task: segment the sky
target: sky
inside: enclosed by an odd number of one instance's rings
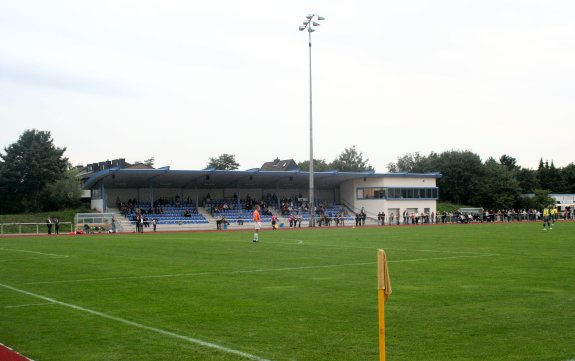
[[[65,156],[75,165],[122,158],[132,162],[154,158],[156,167],[169,166],[173,169],[204,169],[211,160],[225,153],[235,155],[240,170],[256,168],[273,159],[309,160],[310,98],[308,33],[297,30],[307,14],[317,14],[325,18],[312,34],[313,157],[330,162],[353,145],[377,172],[387,172],[387,164],[406,154],[470,150],[485,160],[511,154],[522,167],[536,169],[541,158],[561,167],[573,162],[575,119],[575,0],[451,0],[357,1],[321,0],[260,1],[252,0],[180,1],[114,0],[86,1],[4,0],[0,2],[0,153],[27,129],[49,130],[57,147],[66,148]]]

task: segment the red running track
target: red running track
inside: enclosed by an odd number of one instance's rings
[[[31,361],[30,359],[23,356],[2,344],[0,344],[0,360],[5,361]]]

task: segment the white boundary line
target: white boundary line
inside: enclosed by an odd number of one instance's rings
[[[498,254],[476,254],[478,255],[458,256],[443,257],[425,258],[417,259],[395,260],[391,260],[387,262],[390,263],[395,263],[410,262],[414,262],[432,260],[444,260],[453,259],[470,258],[487,257],[498,256]]]
[[[276,268],[245,270],[226,271],[206,272],[189,273],[169,274],[159,275],[137,276],[111,277],[105,278],[81,279],[72,280],[52,281],[33,282],[23,283],[26,285],[47,284],[68,283],[77,283],[95,281],[123,280],[134,279],[142,279],[165,278],[181,277],[200,276],[206,275],[229,274],[257,273],[301,270],[308,269],[318,269],[367,265],[374,264],[377,262],[365,262],[361,263],[339,264],[293,267]]]
[[[66,258],[70,257],[66,255],[62,255],[56,254],[46,253],[34,251],[22,250],[18,249],[0,248],[0,250],[5,251],[21,252],[26,253],[36,254],[48,256],[53,257]]]
[[[61,259],[64,257],[30,257],[28,258],[16,258],[4,259],[0,260],[0,263],[4,263],[20,261],[42,260],[53,259]]]
[[[38,306],[47,305],[51,305],[54,303],[34,303],[30,304],[14,305],[4,306],[4,308],[16,308],[27,307]]]
[[[482,255],[486,253],[463,251],[436,250],[403,249],[399,248],[383,248],[386,250],[406,251],[413,252],[423,252],[442,253],[465,254],[478,255]],[[320,244],[306,243],[305,246],[326,247],[358,249],[363,249],[376,250],[383,247],[365,247],[349,246],[333,244]],[[303,240],[295,239],[284,239],[287,241],[294,242],[298,245],[304,244]],[[275,245],[288,245],[293,246],[294,244],[288,244],[280,242],[274,241],[269,241],[265,243],[271,243]]]
[[[7,346],[1,343],[0,342],[0,346],[5,348],[23,358],[30,361],[34,361],[33,360],[19,353],[10,347]]]
[[[142,279],[167,278],[184,277],[225,274],[238,274],[292,271],[311,269],[320,269],[344,267],[370,265],[376,264],[378,262],[364,262],[360,263],[337,264],[325,265],[304,266],[296,267],[272,268],[264,269],[242,270],[231,271],[209,272],[186,273],[158,275],[138,276],[111,277],[103,278],[79,279],[72,280],[50,281],[31,282],[23,283],[26,285],[50,284],[73,283],[125,280]],[[469,255],[442,257],[421,258],[417,259],[393,260],[387,262],[391,263],[415,262],[437,260],[444,260],[466,258],[488,257],[497,256],[499,254],[479,254],[477,255]]]
[[[220,351],[241,356],[247,359],[257,361],[271,361],[261,357],[213,343],[190,337],[178,334],[158,328],[145,325],[118,317],[72,304],[59,301],[55,299],[44,296],[3,284],[0,283],[0,286],[10,290],[30,296],[35,298],[44,300],[51,303],[56,304],[104,318],[138,328],[185,341],[198,345],[214,349]]]

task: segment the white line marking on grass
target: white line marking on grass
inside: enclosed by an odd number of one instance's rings
[[[4,306],[4,308],[14,308],[29,307],[36,306],[47,305],[51,305],[54,303],[34,303],[30,304],[14,305]]]
[[[56,254],[46,253],[34,251],[22,250],[18,249],[0,248],[0,250],[8,251],[19,252],[35,254],[43,255],[53,257],[66,258],[70,257],[66,255],[62,255]]]
[[[22,358],[26,360],[33,361],[33,360],[27,357],[22,355],[11,348],[1,343],[0,344],[0,348],[3,348],[8,350],[14,354],[15,354]]]
[[[446,253],[461,254],[482,255],[488,254],[486,253],[475,252],[465,251],[458,251],[440,250],[412,249],[389,248],[385,248],[385,250],[405,251],[412,252],[421,252],[442,253]],[[494,255],[492,254],[488,253],[490,254],[488,255]]]
[[[375,262],[362,263],[338,264],[292,267],[244,270],[208,272],[186,273],[157,275],[139,276],[110,277],[106,278],[78,279],[72,280],[50,281],[33,282],[23,283],[26,285],[49,284],[64,283],[78,283],[96,281],[111,281],[118,280],[141,279],[168,278],[182,277],[199,276],[207,275],[230,274],[257,273],[267,272],[290,271],[297,270],[330,268],[367,265],[377,263]]]
[[[45,257],[30,257],[26,258],[16,258],[4,259],[0,260],[0,263],[12,262],[19,261],[23,261],[40,260],[46,260],[47,258]],[[63,257],[48,257],[49,260],[50,259],[60,259]]]
[[[459,256],[443,257],[425,258],[417,259],[395,260],[388,260],[388,263],[413,262],[425,261],[432,260],[445,260],[454,259],[469,258],[490,257],[494,256],[498,256],[498,254],[477,254],[479,255]]]
[[[262,273],[270,272],[293,271],[311,269],[320,269],[357,266],[372,265],[378,262],[363,262],[361,263],[333,264],[327,265],[320,265],[292,267],[261,269],[229,271],[213,272],[207,272],[187,273],[173,274],[138,276],[111,277],[105,278],[77,279],[72,280],[50,281],[31,282],[23,283],[26,285],[49,284],[70,283],[96,282],[101,281],[109,281],[139,279],[169,278],[182,277],[187,277],[207,275],[227,274]],[[412,259],[398,260],[390,260],[389,263],[415,262],[433,260],[444,260],[464,258],[471,258],[497,256],[499,254],[480,254],[478,255],[439,257]]]
[[[481,255],[486,253],[464,251],[460,251],[438,250],[429,250],[425,249],[421,250],[415,249],[386,248],[385,248],[383,249],[388,250],[404,251],[415,252],[424,252],[443,253],[464,254]],[[306,246],[329,247],[339,248],[362,249],[376,250],[382,247],[366,247],[350,246],[334,244],[313,244],[307,243]],[[270,243],[282,245],[291,245],[286,243],[269,241],[265,243]],[[288,241],[297,242],[297,244],[301,244],[304,242],[300,240],[286,239],[284,240]]]
[[[218,350],[224,352],[241,356],[247,359],[258,361],[270,361],[261,357],[213,343],[190,337],[178,334],[155,327],[145,325],[101,312],[72,304],[63,302],[58,300],[6,285],[0,283],[1,287],[33,297],[47,301],[51,303],[67,307],[75,310],[80,311],[104,318],[138,328],[185,341],[198,345]]]

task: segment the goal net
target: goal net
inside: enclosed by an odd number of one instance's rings
[[[76,233],[112,233],[116,232],[116,222],[114,218],[114,214],[110,213],[76,213],[74,223]]]

